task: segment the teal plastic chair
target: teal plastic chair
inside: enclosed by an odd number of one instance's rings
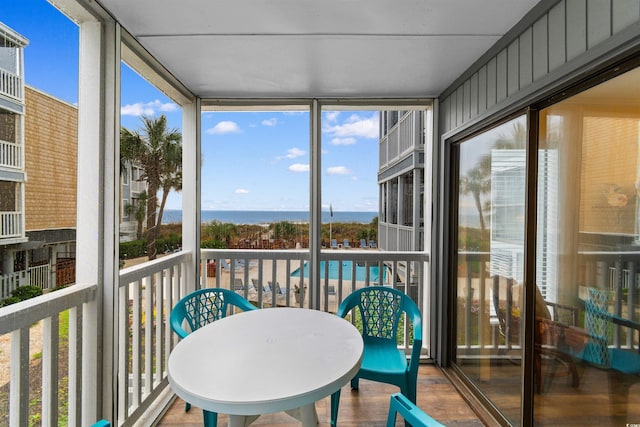
[[[170,315],[170,324],[173,331],[183,339],[190,333],[208,324],[225,317],[238,309],[242,311],[249,311],[257,308],[242,296],[230,290],[219,288],[206,288],[192,292],[181,299],[173,308]],[[203,410],[204,421],[204,425],[208,427],[217,427],[217,413]],[[187,402],[185,405],[185,411],[189,411],[191,405]],[[184,328],[185,324],[188,328],[188,330]]]
[[[364,345],[363,360],[359,371],[351,381],[351,389],[358,390],[360,378],[396,385],[411,402],[416,403],[416,388],[418,368],[422,344],[422,323],[420,309],[407,295],[390,287],[378,286],[371,286],[357,290],[349,295],[340,305],[336,314],[344,318],[348,313],[352,313],[352,319],[361,320]],[[411,354],[408,361],[405,353],[397,347],[397,332],[403,313],[412,324],[413,342]],[[340,395],[340,390],[331,395],[331,425],[336,427]]]
[[[111,425],[109,421],[102,419],[104,420],[100,420],[93,424],[92,425],[91,427],[110,427]]]
[[[403,417],[406,423],[414,427],[444,427],[444,425],[434,419],[417,406],[401,393],[396,393],[391,396],[389,410],[386,427],[394,427],[396,422],[396,418],[398,414]]]

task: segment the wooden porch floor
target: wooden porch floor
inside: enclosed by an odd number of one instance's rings
[[[446,425],[460,427],[478,427],[484,425],[437,366],[428,364],[419,366],[417,401],[418,405],[436,419]],[[359,392],[351,392],[349,384],[342,389],[338,422],[339,427],[358,426],[376,427],[386,425],[390,394],[397,392],[397,387],[364,380],[361,380]],[[202,411],[195,407],[185,414],[183,400],[177,398],[156,426],[163,427],[202,427]],[[262,415],[251,425],[260,426],[300,426],[298,422],[284,413]],[[316,403],[320,426],[329,426],[330,397]],[[218,418],[218,424],[222,427],[227,426],[227,417],[221,413]]]

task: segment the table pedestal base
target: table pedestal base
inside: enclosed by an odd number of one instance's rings
[[[317,427],[319,423],[317,414],[315,404],[309,404],[302,407],[284,411],[289,415],[298,420],[301,421],[303,427]],[[229,427],[247,427],[259,417],[259,415],[246,416],[240,415],[228,415],[229,419]]]
[[[315,405],[314,403],[300,407],[290,410],[284,411],[289,415],[301,421],[303,427],[316,427],[319,423]]]
[[[248,426],[260,416],[258,415],[247,416],[237,415],[229,415],[229,427],[246,427]]]

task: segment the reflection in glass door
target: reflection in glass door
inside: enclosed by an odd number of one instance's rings
[[[540,111],[539,121],[538,204],[547,206],[537,220],[537,265],[546,264],[546,277],[537,279],[538,301],[536,308],[537,344],[535,348],[536,390],[534,397],[534,425],[629,425],[640,421],[640,355],[638,351],[638,334],[640,330],[640,226],[640,198],[640,68],[637,68]]]
[[[463,371],[512,423],[516,424],[520,421],[523,344],[523,296],[526,164],[526,118],[522,116],[460,143],[459,150],[457,254],[456,311],[457,330],[456,363]]]

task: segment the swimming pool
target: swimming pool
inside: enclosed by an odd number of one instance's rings
[[[328,278],[336,280],[339,278],[338,273],[340,263],[342,263],[342,279],[346,281],[352,280],[352,265],[353,261],[329,261],[328,270]],[[356,281],[366,281],[366,267],[357,263],[355,271],[356,277]],[[370,283],[378,283],[379,269],[378,265],[373,265],[369,267],[369,277]],[[320,261],[320,278],[325,279],[325,261]],[[309,268],[308,263],[305,263],[304,268],[304,277],[309,277]],[[300,267],[291,273],[291,277],[300,277]]]

